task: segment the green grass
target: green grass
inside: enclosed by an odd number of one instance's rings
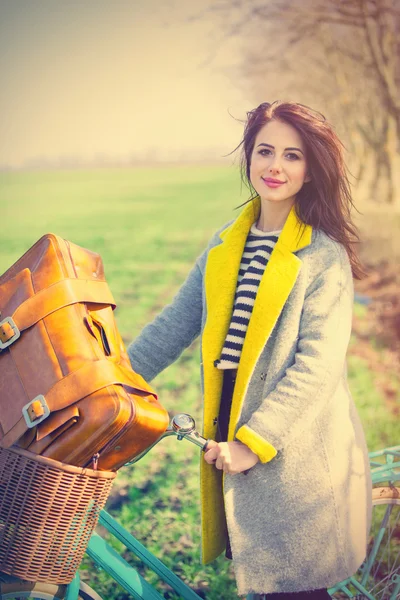
[[[125,342],[131,341],[156,312],[169,302],[214,231],[221,225],[239,214],[232,209],[245,200],[245,192],[239,196],[239,178],[234,169],[218,167],[153,168],[39,173],[0,173],[0,206],[3,222],[0,244],[0,272],[4,271],[41,236],[50,231],[101,254],[107,278],[118,305],[115,315]],[[206,593],[208,600],[232,600],[237,598],[231,562],[222,557],[205,567],[200,565],[199,466],[199,451],[187,443],[169,437],[157,446],[138,464],[121,471],[117,478],[116,491],[109,504],[112,514],[143,543],[198,592]],[[370,450],[398,443],[398,428],[381,395],[365,362],[349,352],[349,383],[364,425]],[[175,364],[159,375],[154,383],[162,402],[171,414],[189,411],[201,428],[202,410],[198,364],[199,348],[197,340]],[[107,600],[124,600],[129,597],[106,576],[85,560],[83,575]],[[154,584],[156,577],[143,568],[135,558],[128,558]],[[166,599],[176,597],[166,587],[158,584]],[[365,317],[365,307],[356,307],[357,315]],[[118,551],[125,552],[117,543]]]
[[[20,173],[0,173],[0,205],[4,224],[0,241],[0,272],[4,271],[43,234],[52,232],[101,254],[108,281],[118,304],[117,315],[119,326],[126,339],[135,337],[151,311],[161,305],[187,273],[195,256],[201,252],[211,234],[218,226],[236,215],[233,209],[242,201],[238,195],[237,177],[232,169],[191,167],[161,168],[155,169],[119,170],[82,172]]]

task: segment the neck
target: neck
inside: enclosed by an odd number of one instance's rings
[[[294,202],[289,204],[265,202],[261,199],[261,208],[259,218],[257,222],[257,228],[265,232],[273,231],[282,229],[285,223]]]

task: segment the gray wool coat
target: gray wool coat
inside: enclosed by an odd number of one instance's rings
[[[365,557],[371,518],[371,482],[365,437],[346,379],[346,353],[351,331],[353,296],[353,283],[350,265],[345,249],[322,232],[300,222],[292,208],[262,278],[241,355],[230,414],[228,440],[241,440],[257,454],[261,460],[246,474],[226,475],[201,459],[202,560],[205,564],[216,558],[225,548],[227,529],[231,542],[234,569],[239,595],[252,593],[292,592],[332,586],[355,572]],[[173,300],[141,333],[128,349],[132,367],[149,381],[175,360],[196,337],[201,334],[201,377],[204,400],[203,436],[215,439],[223,375],[213,364],[219,356],[230,322],[241,256],[250,226],[258,218],[261,200],[257,199],[245,206],[238,218],[216,233]]]

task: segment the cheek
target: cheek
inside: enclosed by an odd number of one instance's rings
[[[296,166],[298,167],[293,170],[293,180],[294,180],[299,183],[303,183],[306,176],[306,168],[304,164],[304,163],[301,164]]]

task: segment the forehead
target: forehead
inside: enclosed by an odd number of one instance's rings
[[[255,148],[259,143],[264,143],[272,145],[277,149],[283,149],[287,147],[297,147],[304,151],[304,144],[299,132],[291,125],[277,120],[271,120],[261,128],[256,137],[255,142]]]

